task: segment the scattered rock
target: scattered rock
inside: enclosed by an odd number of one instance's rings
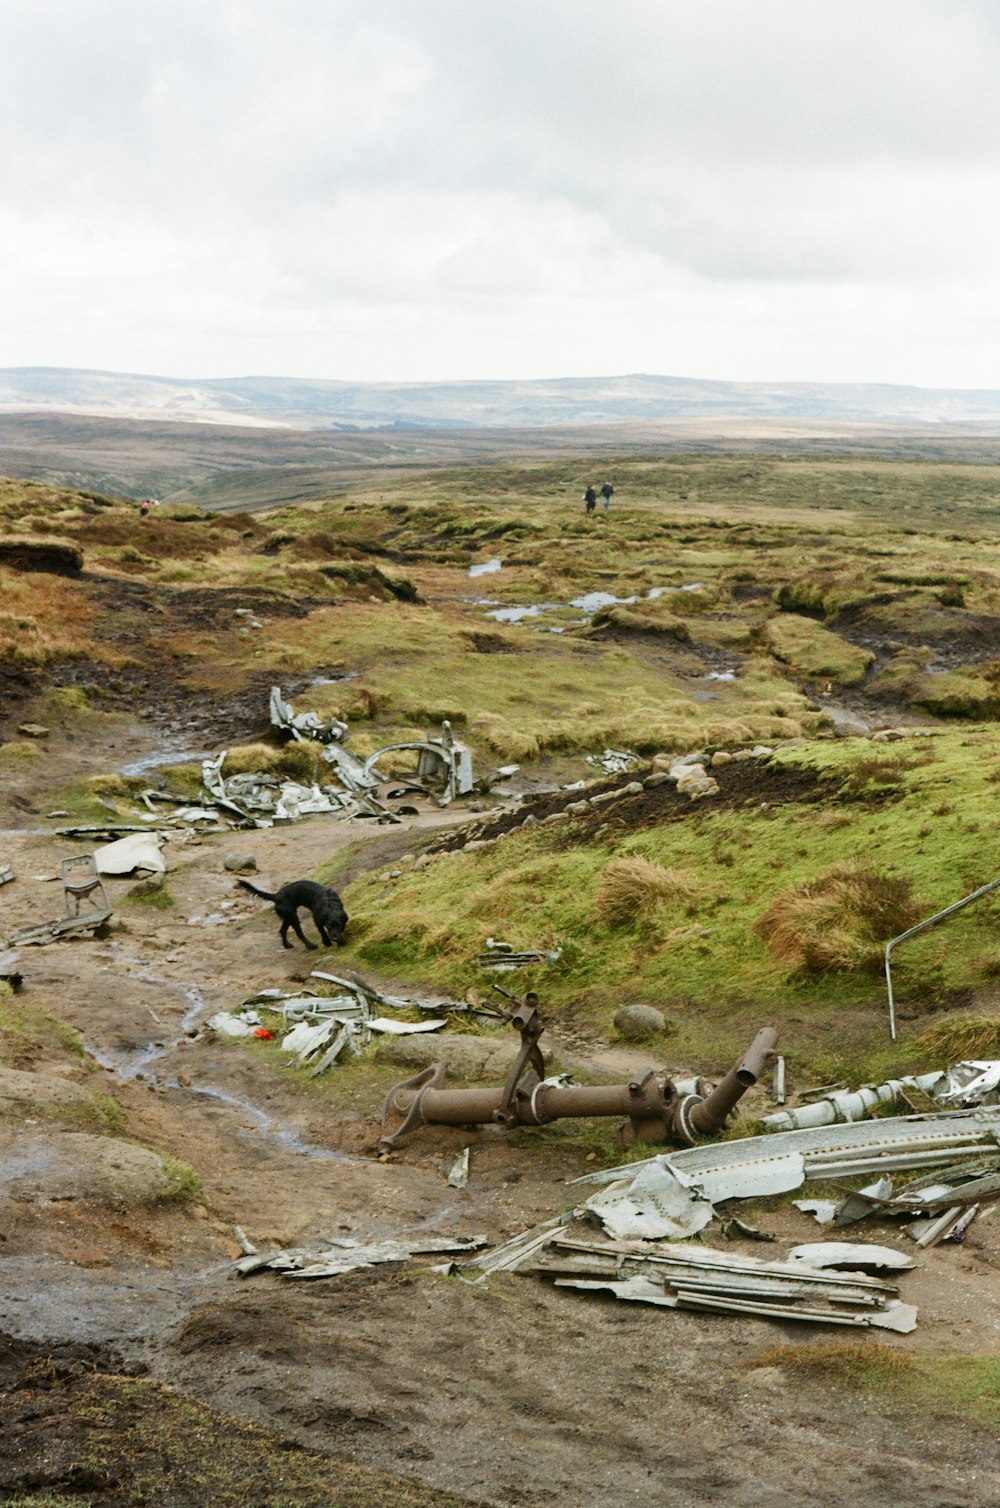
[[[155,872],[129,888],[127,895],[132,898],[141,899],[160,891],[164,885],[166,875],[162,872]]]
[[[677,780],[677,794],[687,794],[692,800],[717,793],[719,789],[718,783],[708,775],[704,767],[698,763],[687,767],[681,771]]]
[[[664,784],[670,783],[671,778],[669,772],[665,770],[658,770],[644,778],[642,784],[645,789],[652,789]]]
[[[664,1032],[667,1028],[667,1023],[663,1013],[656,1008],[642,1003],[631,1003],[621,1008],[614,1016],[614,1025],[620,1036],[628,1041],[640,1041],[652,1035]]]
[[[714,753],[711,760],[711,766],[713,769],[722,767],[733,762],[733,756],[729,751],[719,750]]]
[[[235,851],[225,855],[223,862],[224,869],[229,872],[235,872],[256,871],[258,867],[256,859],[252,853]]]
[[[871,734],[871,742],[892,742],[901,740],[911,736],[913,730],[898,726],[879,730]]]
[[[34,723],[26,723],[19,726],[18,731],[22,736],[33,739],[44,739],[49,737],[50,731],[48,727]]]
[[[590,800],[583,799],[570,803],[565,809],[566,813],[572,815],[579,815],[584,813],[590,809]]]

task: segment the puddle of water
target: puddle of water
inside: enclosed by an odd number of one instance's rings
[[[126,776],[137,776],[163,766],[200,761],[208,756],[208,751],[198,751],[185,746],[179,746],[166,752],[161,748],[156,752],[145,756],[119,769],[117,773]]]
[[[555,609],[560,604],[545,603],[523,606],[516,606],[499,608],[489,612],[486,616],[502,623],[519,623],[527,619],[537,617],[543,612]]]
[[[682,585],[679,589],[684,592],[692,592],[702,589],[703,583],[699,581]]]
[[[655,600],[661,597],[666,589],[664,586],[658,586],[649,589],[647,592],[647,598],[651,600]]]
[[[736,676],[735,670],[728,669],[724,671],[713,671],[706,674],[702,679],[720,682],[731,682],[735,680]]]
[[[502,567],[502,560],[499,558],[492,558],[484,562],[472,565],[468,569],[468,573],[469,577],[474,578],[487,574],[491,574],[500,571]]]
[[[600,591],[594,591],[571,600],[569,605],[580,609],[590,616],[605,607],[613,605],[627,605],[634,604],[638,599],[634,596],[619,598],[611,593]]]

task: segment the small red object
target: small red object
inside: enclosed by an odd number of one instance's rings
[[[265,1040],[273,1040],[273,1035],[266,1027],[259,1027],[253,1030],[254,1037]]]

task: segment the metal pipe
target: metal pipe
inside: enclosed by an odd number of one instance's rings
[[[1000,878],[997,878],[942,910],[905,931],[889,941],[885,949],[884,963],[887,986],[890,1030],[891,1040],[896,1041],[895,1008],[890,963],[891,954],[896,945],[914,936],[959,911],[980,898],[1000,887]]]
[[[682,1101],[678,1108],[678,1127],[686,1140],[693,1141],[699,1137],[717,1135],[725,1126],[728,1116],[747,1089],[753,1086],[766,1070],[773,1058],[778,1035],[776,1029],[767,1027],[759,1031],[749,1050],[705,1099],[699,1102]]]
[[[384,1107],[381,1147],[392,1148],[411,1131],[424,1124],[471,1125],[494,1122],[510,1126],[538,1126],[563,1117],[622,1117],[628,1137],[656,1144],[672,1141],[690,1144],[720,1131],[738,1100],[762,1076],[773,1057],[777,1033],[772,1027],[760,1031],[749,1049],[715,1089],[703,1097],[701,1080],[685,1082],[683,1094],[669,1079],[658,1080],[652,1070],[626,1084],[610,1086],[569,1085],[542,1077],[534,1068],[524,1070],[525,1056],[529,1049],[537,1055],[537,1037],[542,1029],[533,1003],[521,1010],[522,1054],[502,1088],[454,1089],[444,1087],[445,1064],[436,1064],[389,1090]],[[392,1134],[385,1134],[389,1113],[404,1117]],[[539,1053],[536,1062],[544,1071]]]

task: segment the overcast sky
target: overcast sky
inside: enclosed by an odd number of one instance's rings
[[[995,0],[220,0],[0,0],[0,365],[76,366],[183,376],[279,375],[384,380],[651,373],[751,380],[875,381],[1000,388],[1000,7]]]

